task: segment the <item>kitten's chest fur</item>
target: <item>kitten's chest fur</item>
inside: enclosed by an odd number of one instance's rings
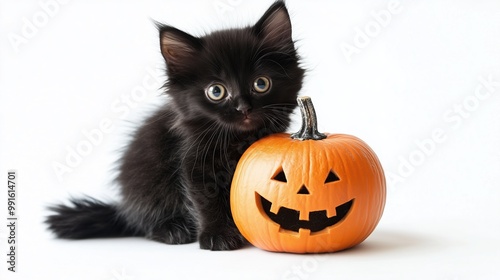
[[[181,163],[185,179],[189,182],[195,181],[214,185],[213,187],[223,188],[228,190],[237,164],[240,158],[244,152],[251,144],[257,140],[257,133],[240,133],[236,134],[217,127],[215,124],[205,124],[204,126],[194,127],[192,125],[184,125],[184,127],[189,127],[191,131],[186,136],[185,131],[182,132],[183,136],[180,137],[182,144],[182,148],[179,154],[179,158]],[[209,129],[203,129],[203,127],[212,127]]]

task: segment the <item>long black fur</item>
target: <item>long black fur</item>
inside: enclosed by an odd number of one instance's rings
[[[61,238],[78,239],[84,238],[139,235],[168,244],[180,244],[199,241],[201,249],[220,250],[238,249],[246,242],[235,226],[229,207],[229,195],[232,176],[239,158],[249,145],[261,138],[272,133],[283,132],[288,128],[291,114],[296,106],[296,98],[301,87],[304,71],[299,65],[299,59],[291,36],[292,32],[289,15],[283,1],[276,1],[253,27],[217,31],[198,38],[170,26],[158,25],[161,50],[167,66],[166,94],[170,97],[170,101],[150,117],[136,132],[122,159],[117,180],[121,187],[121,203],[111,205],[91,199],[74,200],[70,206],[56,206],[52,208],[55,213],[47,218],[48,227]],[[207,98],[207,89],[215,83],[223,85],[228,92],[221,101],[213,101]],[[259,93],[254,87],[254,81],[263,76],[269,78],[272,87],[265,93]]]
[[[74,239],[96,238],[109,237],[132,236],[143,235],[135,229],[131,228],[121,219],[117,215],[117,211],[116,206],[107,204],[91,198],[85,198],[83,199],[71,199],[71,206],[61,205],[54,206],[49,208],[52,211],[58,213],[58,215],[53,215],[48,217],[47,221],[49,228],[59,236]]]

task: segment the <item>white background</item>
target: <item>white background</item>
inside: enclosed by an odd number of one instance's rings
[[[197,244],[170,246],[139,238],[77,241],[56,240],[43,226],[46,205],[75,196],[88,195],[111,200],[116,198],[112,181],[115,162],[131,131],[156,105],[166,101],[160,95],[163,66],[153,19],[173,25],[195,35],[201,35],[215,29],[253,24],[271,4],[272,0],[250,1],[227,0],[191,1],[72,1],[0,1],[0,170],[1,174],[0,279],[9,279],[394,279],[500,279],[500,245],[500,1],[415,1],[395,2],[396,10],[378,24],[375,19],[382,10],[388,11],[388,1],[288,1],[299,52],[308,71],[302,94],[312,96],[319,118],[319,126],[324,132],[353,134],[365,140],[378,154],[388,178],[387,204],[383,218],[374,233],[361,245],[343,252],[318,255],[299,255],[271,253],[252,247],[230,252],[212,252],[200,250]],[[6,173],[8,169],[18,169],[18,273],[7,272]],[[85,134],[96,130],[103,121],[111,125],[79,161],[72,161],[71,171],[58,176],[52,167],[57,163],[66,165],[70,151],[88,142]],[[347,46],[356,51],[350,55],[341,50]],[[493,80],[487,89],[480,80]]]

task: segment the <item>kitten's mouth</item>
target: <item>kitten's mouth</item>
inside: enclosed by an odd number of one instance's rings
[[[236,129],[243,131],[251,131],[256,129],[260,126],[257,120],[249,115],[244,115],[242,116],[234,119],[234,120],[233,124]]]
[[[238,129],[245,132],[252,131],[256,129],[257,129],[257,127],[252,121],[248,120],[244,120],[238,125],[237,129]]]
[[[247,116],[244,116],[243,120],[242,121],[243,124],[247,125],[252,124],[252,120]]]

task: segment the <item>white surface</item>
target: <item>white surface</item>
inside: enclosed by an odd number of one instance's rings
[[[500,245],[500,36],[500,1],[404,1],[388,23],[348,60],[341,50],[341,44],[353,44],[357,27],[377,33],[373,13],[387,9],[389,1],[287,1],[304,64],[309,70],[302,94],[313,96],[322,131],[353,134],[365,140],[377,152],[388,176],[400,175],[400,181],[389,178],[386,210],[378,228],[362,245],[344,252],[320,255],[298,255],[269,253],[252,247],[232,252],[209,252],[198,249],[198,244],[170,246],[139,239],[64,241],[53,239],[42,223],[47,204],[84,194],[112,199],[115,191],[111,185],[114,163],[130,131],[160,100],[161,61],[153,19],[168,23],[195,34],[202,34],[216,28],[253,24],[273,1],[222,0],[198,1],[73,1],[51,8],[49,17],[41,4],[51,1],[0,1],[0,170],[1,174],[0,209],[2,224],[6,223],[6,170],[18,169],[19,232],[18,273],[8,272],[6,264],[7,228],[0,226],[0,279],[393,279],[500,279]],[[69,148],[74,149],[86,140],[82,131],[96,130],[104,119],[113,127],[60,181],[53,169],[54,162],[65,163]],[[482,88],[481,101],[473,96],[481,78],[495,80],[490,94]],[[129,98],[142,87],[148,94],[127,105],[123,98]],[[26,39],[17,47],[9,41],[13,33]],[[37,22],[36,30],[26,31],[27,21]],[[452,110],[465,102],[463,117]],[[418,142],[427,143],[427,153],[419,152]],[[424,140],[436,134],[433,146]]]

